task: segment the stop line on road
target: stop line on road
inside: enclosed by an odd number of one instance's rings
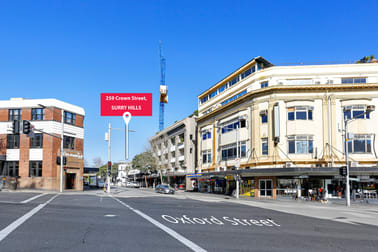
[[[256,219],[244,218],[246,219],[225,216],[221,218],[217,218],[213,216],[200,218],[196,217],[188,217],[187,215],[183,215],[179,217],[175,217],[168,215],[161,215],[162,219],[170,223],[176,224],[201,225],[220,225],[247,226],[270,227],[278,227],[282,226],[275,221],[269,218],[265,219]]]

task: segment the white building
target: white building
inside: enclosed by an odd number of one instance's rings
[[[172,125],[159,132],[154,137],[150,138],[151,150],[155,158],[156,158],[158,170],[167,178],[167,182],[173,185],[175,184],[184,186],[185,184],[187,189],[191,189],[191,183],[186,183],[186,175],[195,172],[196,144],[196,126],[195,117],[192,116],[176,122]]]
[[[126,183],[127,181],[129,171],[132,169],[132,163],[129,161],[123,161],[118,164],[118,169],[117,182]]]
[[[310,189],[323,188],[331,195],[338,196],[343,184],[338,167],[345,165],[343,132],[344,126],[344,117],[351,120],[348,124],[350,135],[349,149],[351,164],[351,174],[364,183],[353,183],[354,187],[368,187],[373,189],[378,172],[377,165],[378,159],[376,151],[378,147],[376,139],[378,132],[378,111],[367,113],[367,108],[378,107],[378,63],[327,65],[274,66],[262,57],[256,57],[198,96],[199,102],[198,108],[199,116],[197,120],[198,136],[198,154],[197,171],[206,174],[198,181],[203,191],[228,193],[235,188],[234,174],[238,173],[243,179],[241,193],[246,195],[275,198],[277,194],[282,195],[289,194],[300,188],[302,193],[307,195]]]

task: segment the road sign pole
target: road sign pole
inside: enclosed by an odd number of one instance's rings
[[[125,123],[126,128],[125,135],[125,155],[127,161],[129,158],[129,130],[128,126],[131,119],[131,114],[130,112],[126,112],[123,114],[123,118]]]
[[[109,162],[111,162],[111,125],[109,122],[108,133],[108,163],[109,165]],[[107,166],[107,193],[110,193],[110,178],[109,171],[110,173],[109,166],[108,164]],[[110,168],[111,170],[111,167]]]

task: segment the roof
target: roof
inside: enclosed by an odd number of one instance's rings
[[[52,98],[46,99],[32,99],[16,98],[12,98],[9,100],[1,100],[0,103],[0,109],[9,108],[35,108],[42,107],[39,105],[42,105],[46,107],[55,107],[67,111],[81,115],[85,116],[85,112],[83,108],[75,105]]]
[[[244,64],[240,67],[212,86],[198,95],[198,98],[200,98],[211,91],[215,90],[216,89],[222,84],[234,77],[237,74],[239,74],[255,63],[263,63],[265,67],[269,67],[274,66],[274,65],[261,56],[258,56],[256,57]]]

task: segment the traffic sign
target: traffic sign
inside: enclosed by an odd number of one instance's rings
[[[152,93],[101,93],[101,116],[123,116],[124,112],[129,112],[133,116],[152,116]]]

